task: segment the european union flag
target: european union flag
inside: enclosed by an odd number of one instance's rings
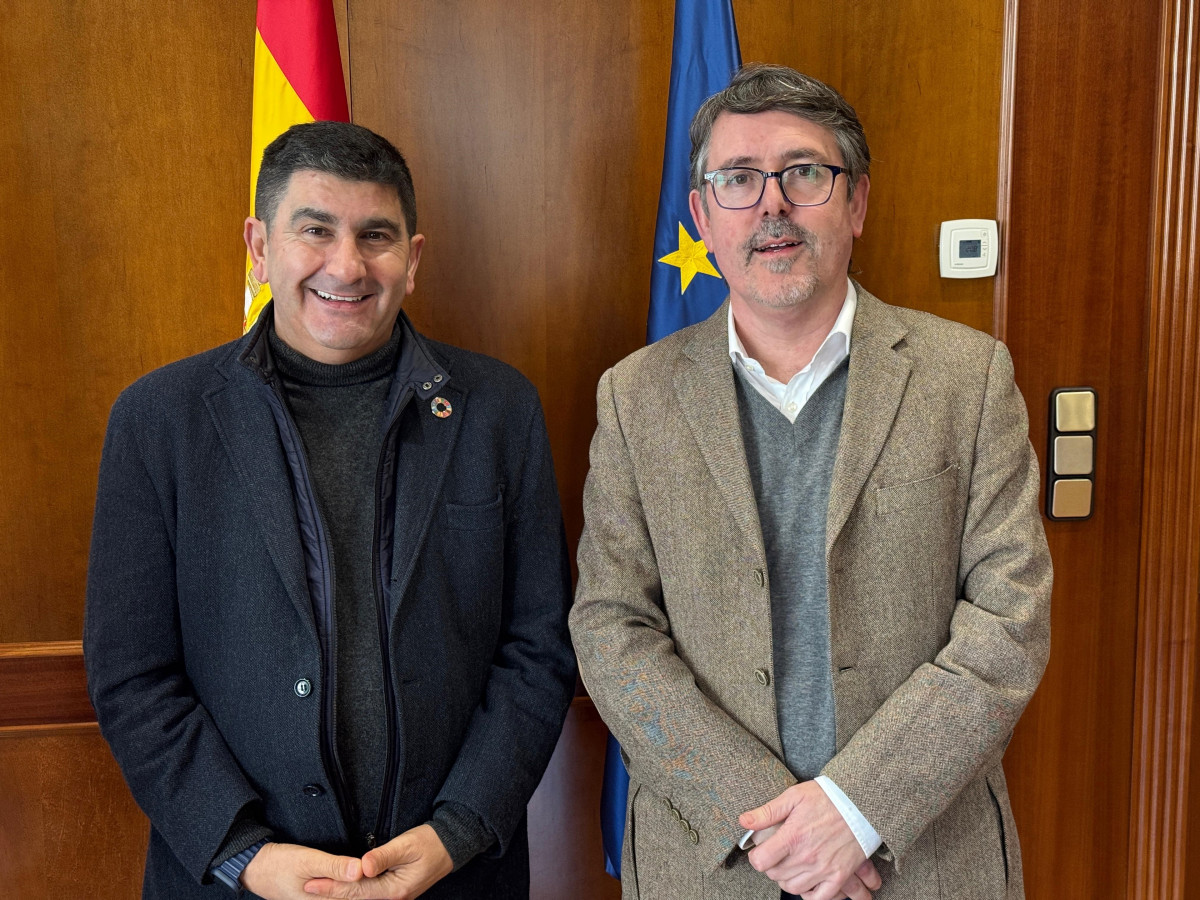
[[[655,237],[647,334],[648,343],[709,317],[723,301],[729,292],[694,227],[689,208],[690,120],[707,97],[725,88],[740,65],[740,53],[731,0],[676,0],[666,140]],[[609,735],[601,798],[601,825],[607,873],[619,878],[629,778],[616,740]]]
[[[709,317],[729,293],[695,228],[688,206],[690,187],[689,159],[690,151],[689,124],[705,98],[725,88],[740,65],[740,53],[731,0],[677,0],[675,7],[674,34],[663,169],[655,235],[647,334],[648,344],[681,328]]]

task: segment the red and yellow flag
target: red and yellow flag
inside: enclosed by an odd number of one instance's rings
[[[292,125],[319,120],[350,121],[332,0],[258,0],[255,42],[251,158],[251,215],[254,215],[254,192],[263,151],[270,142]],[[271,296],[269,285],[260,284],[250,272],[250,259],[247,255],[244,329],[248,331]]]

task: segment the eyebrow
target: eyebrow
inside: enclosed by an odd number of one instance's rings
[[[304,219],[311,219],[326,224],[337,224],[337,218],[327,211],[312,207],[299,207],[292,214],[289,220],[289,224],[294,225]]]
[[[820,161],[824,159],[824,153],[811,148],[796,148],[784,152],[781,157],[785,165],[795,164],[796,160],[805,160]],[[758,162],[758,158],[747,155],[743,155],[732,158],[717,168],[748,167]]]
[[[386,217],[376,217],[367,220],[359,226],[359,230],[389,230],[400,234],[402,230],[399,223]]]
[[[327,211],[313,207],[299,207],[293,213],[288,221],[293,226],[304,220],[311,220],[328,225],[340,224],[338,218]],[[389,230],[401,234],[401,228],[399,223],[387,217],[373,217],[366,220],[358,226],[358,231],[373,230]]]

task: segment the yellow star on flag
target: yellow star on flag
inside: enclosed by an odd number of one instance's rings
[[[703,273],[720,279],[720,274],[708,259],[708,251],[703,240],[694,241],[682,223],[678,225],[679,249],[663,257],[659,261],[680,268],[681,295],[686,291],[691,281],[697,273]]]

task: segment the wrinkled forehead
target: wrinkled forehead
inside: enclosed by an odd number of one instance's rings
[[[398,222],[403,229],[405,214],[399,192],[394,185],[379,182],[348,179],[319,170],[301,169],[291,174],[275,217],[284,225],[299,216],[314,218],[330,224],[343,222],[358,225],[364,222]]]
[[[772,110],[758,113],[721,113],[714,123],[705,168],[709,170],[731,166],[745,165],[772,170],[786,164],[806,161],[840,165],[844,163],[835,136],[832,131],[796,113],[782,110]]]

